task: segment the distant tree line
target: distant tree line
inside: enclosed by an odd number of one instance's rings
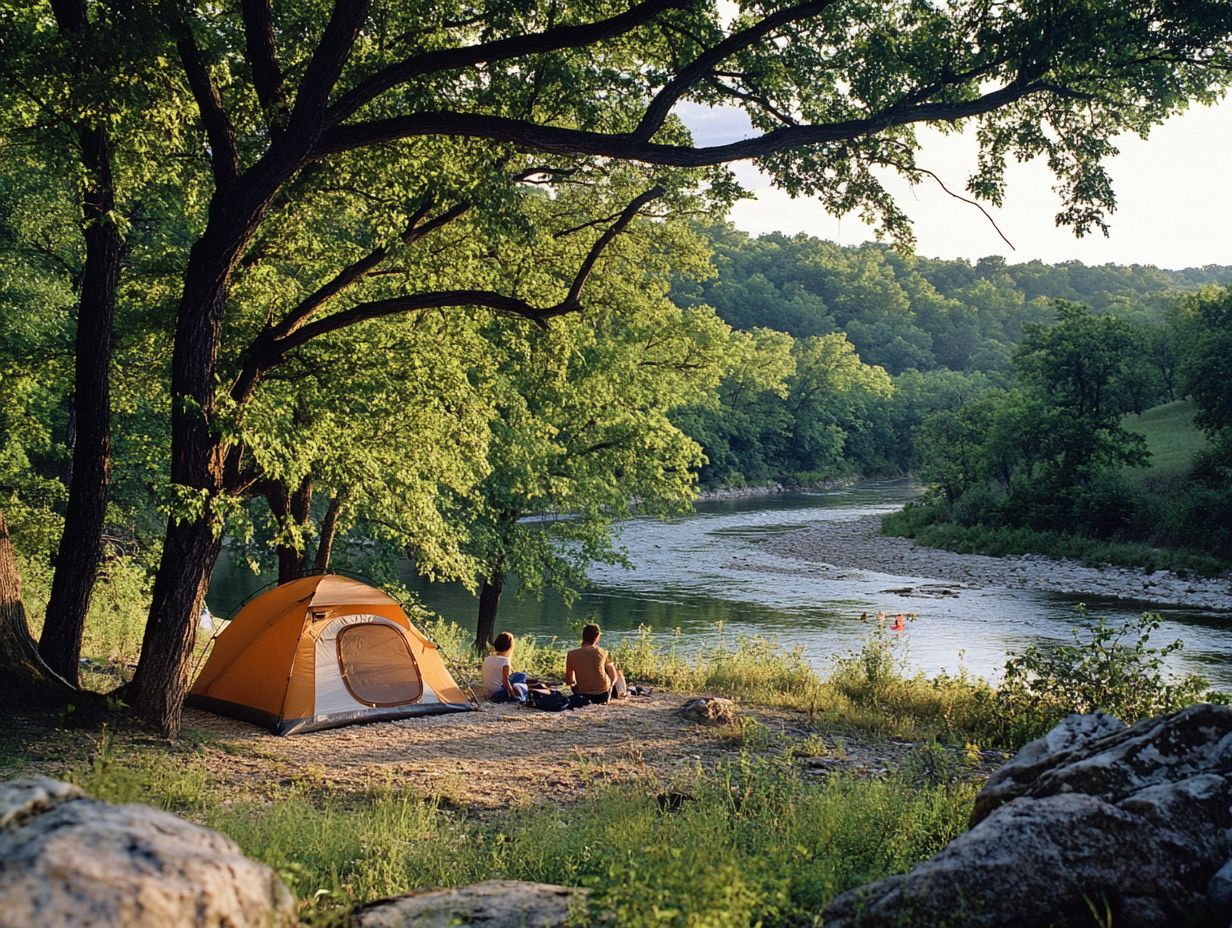
[[[1200,287],[1232,284],[1232,265],[1170,271],[1144,265],[1010,264],[998,256],[971,261],[920,258],[878,243],[849,247],[803,235],[771,234],[755,238],[723,225],[705,230],[714,249],[713,277],[675,280],[672,297],[682,305],[709,304],[734,328],[746,332],[762,356],[742,375],[737,368],[724,382],[718,407],[684,410],[675,417],[703,446],[709,461],[702,469],[703,484],[758,483],[782,479],[806,481],[843,474],[886,475],[917,471],[923,464],[924,421],[937,413],[952,413],[990,392],[1012,389],[1024,344],[1082,304],[1095,316],[1115,319],[1118,359],[1116,409],[1136,413],[1186,395],[1192,386],[1181,374],[1189,335],[1177,302]],[[822,391],[811,390],[793,370],[809,353],[806,344],[835,337],[844,340],[863,367]]]

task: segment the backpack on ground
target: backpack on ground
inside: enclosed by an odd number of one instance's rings
[[[526,706],[544,711],[556,712],[571,709],[571,701],[569,697],[557,690],[541,690],[533,689],[528,692]]]

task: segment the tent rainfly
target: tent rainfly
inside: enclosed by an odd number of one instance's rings
[[[384,591],[345,577],[327,574],[302,578],[266,591],[246,604],[218,637],[208,661],[192,688],[185,704],[263,725],[280,735],[317,730],[349,724],[474,709],[446,667],[435,645],[411,624],[400,605]]]

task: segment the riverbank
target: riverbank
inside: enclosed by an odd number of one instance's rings
[[[963,587],[997,587],[1034,590],[1159,605],[1232,611],[1232,577],[1208,578],[1187,578],[1168,571],[1149,572],[1119,567],[1088,567],[1079,562],[1036,555],[997,557],[957,553],[923,546],[908,539],[880,535],[880,516],[867,516],[855,520],[825,522],[806,529],[768,537],[760,542],[762,548],[781,557],[833,566],[950,583]]]
[[[852,486],[860,482],[863,478],[857,474],[804,483],[799,483],[790,481],[782,482],[777,481],[758,485],[725,487],[702,490],[699,494],[699,501],[717,501],[743,499],[751,499],[795,493],[822,492]]]

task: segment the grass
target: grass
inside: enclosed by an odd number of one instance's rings
[[[1190,473],[1194,456],[1209,447],[1209,440],[1193,423],[1195,404],[1188,399],[1154,407],[1139,415],[1129,415],[1123,421],[1123,427],[1144,436],[1151,456],[1147,467],[1126,469],[1128,473],[1139,479],[1184,477]]]
[[[953,522],[934,522],[935,514],[930,507],[918,506],[908,507],[882,517],[881,530],[886,535],[911,538],[921,545],[968,554],[983,554],[997,557],[1033,553],[1076,560],[1093,567],[1112,565],[1140,569],[1146,571],[1169,570],[1182,575],[1220,576],[1228,573],[1232,566],[1228,561],[1207,553],[1179,548],[1159,547],[1140,542],[1115,541],[1074,534],[1044,531],[1022,527],[980,525],[963,525]]]
[[[805,778],[789,757],[767,759],[745,750],[714,772],[690,771],[660,792],[629,786],[600,787],[588,802],[565,807],[538,805],[480,818],[390,784],[362,793],[339,793],[302,784],[289,787],[273,800],[226,797],[191,757],[133,751],[104,736],[92,758],[69,775],[95,796],[115,802],[139,800],[182,814],[232,837],[246,854],[271,866],[295,892],[309,924],[341,924],[353,905],[428,887],[462,885],[489,879],[519,879],[590,888],[594,910],[610,913],[619,925],[713,928],[812,924],[822,907],[839,892],[905,869],[937,852],[964,828],[976,786],[963,779],[944,777],[927,784],[901,777],[873,780],[837,775],[821,781]]]

